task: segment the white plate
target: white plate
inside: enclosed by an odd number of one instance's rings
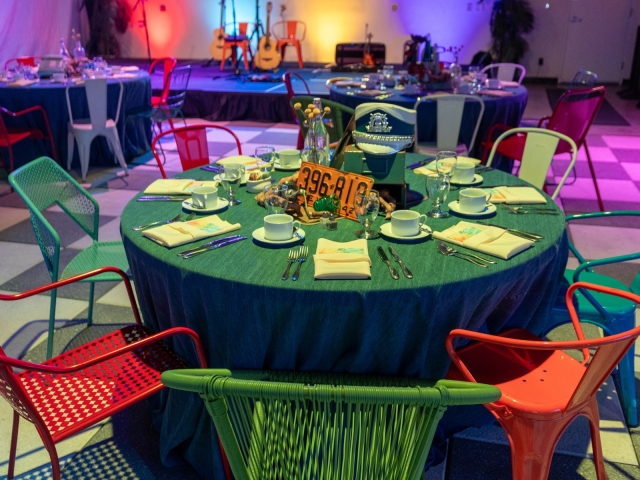
[[[484,211],[475,213],[462,211],[459,206],[459,201],[453,201],[448,204],[449,209],[458,214],[466,216],[475,217],[489,215],[496,212],[496,205],[492,204],[487,204],[487,205]]]
[[[260,242],[265,243],[277,245],[285,245],[295,243],[302,240],[295,235],[293,235],[291,239],[279,241],[269,240],[264,237],[264,227],[260,227],[252,232],[252,235],[254,239]],[[305,235],[305,231],[300,228],[299,227],[297,231],[304,239]]]
[[[240,185],[246,185],[248,176],[248,172],[245,172],[245,174],[242,179]],[[216,174],[213,178],[213,180],[220,182],[221,182],[221,179],[220,174]]]
[[[182,202],[182,207],[186,210],[197,213],[213,213],[221,210],[227,207],[230,202],[226,199],[218,197],[217,203],[215,207],[207,209],[197,208],[190,206],[191,202],[191,199]]]
[[[483,177],[482,176],[478,174],[474,174],[474,178],[473,178],[472,182],[466,183],[460,183],[452,181],[451,182],[452,185],[463,186],[470,186],[478,184],[482,182],[483,181]]]
[[[299,160],[297,165],[294,165],[286,167],[281,166],[279,160],[275,160],[275,169],[279,171],[296,171],[300,169],[302,161],[301,159]]]
[[[431,228],[425,225],[423,227],[419,234],[412,236],[407,237],[405,236],[398,236],[392,233],[391,223],[387,222],[380,227],[380,231],[384,236],[402,241],[412,241],[418,239],[428,238],[432,233]]]

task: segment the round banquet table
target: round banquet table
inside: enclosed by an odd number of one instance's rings
[[[451,362],[445,350],[445,337],[454,327],[493,333],[516,326],[540,333],[557,296],[568,254],[564,216],[515,215],[502,208],[485,221],[541,234],[546,238],[509,260],[495,259],[497,264],[485,269],[457,258],[438,254],[433,238],[417,243],[393,243],[383,237],[367,242],[372,263],[370,280],[314,280],[313,254],[319,237],[339,241],[352,241],[359,223],[341,218],[337,231],[328,231],[318,226],[303,226],[310,257],[302,266],[299,281],[281,281],[289,248],[264,248],[252,240],[251,232],[263,225],[264,210],[242,186],[237,195],[243,203],[218,214],[222,219],[243,225],[238,232],[249,239],[186,260],[175,253],[194,245],[166,248],[143,237],[133,226],[173,217],[182,210],[180,202],[137,202],[135,198],[123,209],[121,229],[145,324],[157,331],[178,326],[188,326],[200,334],[211,367],[237,369],[272,369],[389,374],[435,379],[444,377]],[[200,398],[187,392],[163,390],[156,404],[155,426],[161,433],[161,451],[165,464],[173,464],[180,452],[205,478],[223,478],[213,425]],[[412,281],[403,277],[394,281],[374,249],[391,244],[414,275]],[[483,172],[485,185],[523,184],[522,180],[500,171]],[[193,365],[198,364],[191,344],[175,340],[173,347]],[[424,178],[406,169],[406,180],[412,190],[425,194]],[[431,228],[440,231],[462,220],[454,215],[445,219],[427,219]],[[184,178],[211,179],[213,174],[196,168],[176,176]],[[413,209],[426,212],[429,202],[423,202]],[[408,164],[423,157],[409,153]],[[384,221],[381,215],[373,226],[379,228]],[[278,179],[287,174],[276,171],[273,176]],[[450,199],[457,199],[458,191],[451,192]]]
[[[44,108],[48,117],[59,163],[66,169],[67,157],[67,138],[69,118],[65,91],[67,84],[55,83],[48,79],[41,79],[38,83],[22,88],[7,87],[7,83],[0,82],[0,106],[14,112],[38,105]],[[151,139],[150,120],[141,118],[140,123],[129,121],[126,138],[124,129],[126,117],[132,112],[151,111],[151,85],[148,73],[143,71],[134,72],[132,78],[119,78],[123,85],[123,94],[118,127],[118,132],[125,156],[128,160],[139,154],[139,150],[148,151]],[[50,156],[48,142],[39,142],[26,139],[13,145],[15,166],[17,168],[42,155]],[[84,86],[74,84],[69,93],[74,119],[89,119],[89,113]],[[114,159],[104,138],[100,137],[92,144],[90,164],[113,165]],[[3,119],[8,128],[39,128],[45,131],[42,116],[36,112],[16,119],[3,115]],[[107,113],[109,118],[115,118],[119,93],[118,81],[108,77],[108,102]],[[76,147],[73,165],[79,166],[78,152]]]
[[[482,96],[485,106],[484,114],[478,131],[474,148],[470,156],[481,159],[482,149],[480,143],[486,139],[492,125],[502,124],[514,127],[518,126],[527,104],[528,96],[528,90],[522,86],[503,89],[512,92],[514,95],[502,97]],[[359,94],[360,88],[339,87],[332,85],[330,91],[330,99],[344,105],[354,109],[362,103],[375,102],[390,103],[406,108],[413,109],[418,97],[402,95],[399,91],[388,90],[379,94],[388,93],[392,96],[382,99],[376,99],[370,96]],[[420,105],[417,114],[419,141],[424,142],[436,140],[437,115],[435,102],[428,101]],[[461,141],[468,145],[475,127],[475,123],[480,107],[478,103],[474,102],[465,107],[461,127]]]

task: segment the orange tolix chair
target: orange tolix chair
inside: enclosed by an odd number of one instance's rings
[[[308,85],[302,76],[297,73],[293,72],[287,72],[283,74],[283,81],[285,84],[287,92],[287,97],[290,103],[292,98],[296,95],[293,85],[292,81],[294,77],[301,81],[306,91],[306,95],[311,96],[311,93]],[[299,131],[298,139],[296,148],[300,150],[304,149],[304,136],[302,132],[302,126]],[[299,121],[295,110],[292,107],[292,113],[295,121],[298,125]]]
[[[166,106],[166,101],[169,94],[170,88],[171,74],[177,63],[176,59],[172,57],[163,57],[153,61],[149,68],[148,74],[153,74],[156,68],[162,66],[163,74],[163,88],[160,96],[152,96],[151,101],[152,107]]]
[[[18,300],[36,295],[91,277],[106,273],[119,274],[125,284],[136,323],[120,329],[38,364],[7,357],[0,347],[0,394],[14,410],[7,479],[11,480],[14,476],[18,431],[20,417],[34,424],[51,459],[53,480],[60,480],[60,465],[55,444],[163,389],[164,385],[160,381],[161,372],[188,367],[162,340],[177,335],[185,335],[193,341],[200,366],[205,369],[207,362],[199,337],[193,330],[182,327],[173,328],[154,334],[143,327],[127,274],[115,267],[103,267],[18,294],[0,294],[0,301]]]
[[[566,303],[578,340],[553,342],[544,340],[525,330],[511,329],[496,335],[492,335],[458,329],[452,331],[447,337],[446,348],[453,362],[447,378],[495,385],[503,392],[500,400],[485,405],[505,430],[511,447],[513,480],[547,480],[554,450],[563,432],[576,417],[585,416],[589,419],[595,466],[598,480],[606,479],[599,429],[599,413],[596,393],[640,335],[640,327],[602,338],[585,339],[573,301],[574,293],[577,289],[598,308],[589,290],[640,302],[640,296],[629,292],[579,281],[570,286],[566,295]],[[468,345],[455,350],[453,344],[455,337],[474,341]],[[576,360],[565,350],[581,350],[583,361]],[[592,355],[589,349],[596,349]]]

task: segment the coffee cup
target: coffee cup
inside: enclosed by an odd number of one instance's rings
[[[426,220],[426,215],[422,215],[415,211],[409,210],[396,210],[391,215],[391,232],[395,235],[401,237],[409,237],[418,235],[425,224]]]
[[[53,73],[52,77],[55,83],[56,82],[61,82],[61,83],[66,81],[66,74],[62,72],[56,72],[58,73]]]
[[[293,232],[294,226],[300,228],[300,221],[294,221],[290,215],[282,214],[272,214],[264,217],[264,237],[266,240],[277,241],[283,241],[290,240],[293,236]]]
[[[287,167],[298,166],[300,159],[300,151],[295,149],[287,149],[279,151],[279,163],[281,167]]]
[[[192,190],[192,202],[197,208],[208,209],[214,208],[217,206],[218,198],[218,192],[217,188],[211,187],[206,187],[197,187]]]
[[[468,188],[460,191],[459,196],[459,208],[462,213],[478,213],[483,212],[486,208],[490,198],[491,198],[491,194],[487,193],[483,190],[475,188]]]
[[[501,87],[501,83],[499,79],[491,78],[490,78],[486,80],[486,84],[488,88],[493,89],[498,89]]]
[[[474,179],[475,173],[475,164],[471,162],[465,161],[458,161],[456,164],[455,170],[451,180],[453,183],[466,184],[472,183]]]

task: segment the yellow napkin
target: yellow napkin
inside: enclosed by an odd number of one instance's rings
[[[185,222],[177,222],[164,225],[144,231],[143,236],[147,237],[166,247],[173,247],[210,237],[227,233],[241,228],[241,224],[230,224],[229,222],[222,220],[216,215],[212,215]]]
[[[220,165],[230,164],[234,163],[241,164],[246,166],[253,165],[257,165],[257,158],[245,155],[235,155],[237,156],[226,157],[215,162],[215,164]]]
[[[533,242],[511,234],[501,228],[461,221],[457,224],[441,232],[433,232],[433,237],[448,242],[504,259],[508,259],[520,252],[532,246]]]
[[[318,240],[316,253],[314,257],[315,274],[314,279],[366,279],[371,278],[370,268],[371,264],[368,253],[367,241],[363,239],[343,243],[341,242],[335,242],[322,238]]]
[[[547,201],[539,191],[532,187],[514,187],[502,186],[504,187],[499,187],[484,189],[485,192],[492,194],[490,201],[492,203],[525,204],[546,204]]]
[[[123,66],[121,69],[122,72],[130,72],[139,71],[139,67],[137,66]]]
[[[20,79],[22,80],[14,81],[12,82],[7,84],[7,87],[22,87],[29,86],[31,85],[39,82],[39,79],[34,80]]]
[[[437,171],[436,166],[436,162],[435,160],[424,166],[419,167],[413,170],[415,174],[428,175],[433,173]],[[461,162],[465,162],[472,163],[476,165],[480,164],[481,160],[473,158],[461,156],[457,156],[457,160]]]
[[[218,182],[214,181],[197,181],[189,179],[160,179],[155,181],[145,189],[144,193],[151,195],[190,195],[192,190],[197,187],[206,186],[216,188],[218,187]]]

